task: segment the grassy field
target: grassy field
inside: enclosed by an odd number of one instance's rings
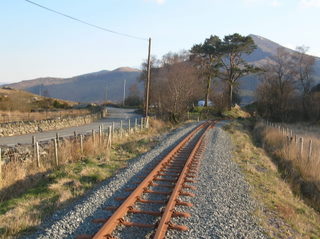
[[[251,186],[251,195],[255,198],[259,205],[255,212],[255,216],[259,218],[259,222],[263,227],[271,238],[275,238],[314,239],[320,239],[320,217],[319,212],[314,209],[310,206],[298,195],[292,192],[291,184],[284,179],[282,174],[274,160],[268,156],[268,153],[262,148],[258,146],[252,135],[252,130],[253,124],[248,120],[238,120],[224,127],[230,134],[235,145],[235,150],[233,159],[241,168],[248,182]]]
[[[32,172],[34,175],[39,174],[43,175],[38,180],[31,185],[23,185],[28,189],[22,193],[13,194],[19,190],[14,190],[15,183],[11,184],[13,195],[8,199],[0,200],[0,238],[15,238],[19,235],[31,232],[42,222],[44,218],[50,215],[56,210],[66,205],[71,201],[80,196],[103,180],[111,176],[121,168],[125,167],[129,160],[149,150],[157,144],[159,135],[169,128],[160,121],[151,121],[151,129],[137,132],[121,139],[116,139],[113,143],[111,151],[106,151],[106,147],[95,147],[92,143],[92,139],[88,139],[84,146],[84,154],[80,154],[78,150],[70,143],[64,146],[62,154],[62,165],[56,168],[49,170],[44,167]],[[22,164],[12,168],[12,174],[18,177],[26,174]]]
[[[16,90],[8,88],[0,88],[0,123],[18,121],[39,120],[51,118],[62,117],[68,115],[82,115],[90,112],[87,110],[75,110],[67,109],[77,104],[76,102],[61,100],[52,98],[44,97],[20,90]]]

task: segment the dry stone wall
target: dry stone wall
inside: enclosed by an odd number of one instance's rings
[[[24,121],[18,122],[4,123],[0,124],[0,137],[26,134],[40,132],[44,131],[60,129],[74,126],[78,126],[87,124],[97,120],[101,118],[101,113],[96,113],[98,114],[93,114],[81,116],[62,118],[58,118],[45,120],[31,121]]]

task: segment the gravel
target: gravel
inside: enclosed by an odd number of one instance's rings
[[[253,212],[257,205],[250,196],[249,191],[249,186],[246,182],[239,168],[234,162],[230,160],[233,148],[230,138],[221,128],[217,127],[210,131],[206,138],[207,143],[201,160],[199,174],[197,178],[197,182],[192,184],[198,189],[191,191],[197,195],[193,198],[187,197],[180,197],[185,201],[193,203],[194,207],[177,207],[177,211],[183,211],[191,213],[191,217],[186,219],[184,218],[173,218],[173,223],[189,227],[188,231],[182,232],[173,230],[169,230],[166,238],[174,239],[177,238],[193,238],[206,239],[211,238],[240,239],[244,238],[249,239],[268,238],[258,224],[253,216]]]
[[[164,155],[178,143],[181,138],[192,130],[198,124],[191,123],[164,136],[160,140],[161,143],[153,149],[145,154],[135,159],[131,160],[126,168],[120,171],[113,177],[105,181],[92,190],[85,196],[69,205],[68,207],[58,211],[44,222],[34,234],[23,237],[22,238],[34,239],[37,238],[41,239],[48,238],[52,239],[73,238],[78,235],[85,234],[93,234],[98,230],[101,225],[91,223],[92,219],[101,218],[106,218],[112,214],[112,211],[101,210],[108,206],[118,206],[119,202],[115,200],[115,197],[122,197],[129,194],[124,192],[124,188],[137,186],[133,183],[142,180],[135,176],[145,175],[147,170],[157,163]]]
[[[217,127],[209,131],[206,140],[206,146],[201,160],[199,173],[195,183],[189,184],[196,186],[196,190],[183,189],[196,194],[194,198],[181,196],[181,200],[193,203],[193,207],[177,206],[177,210],[191,213],[191,218],[175,218],[171,221],[176,224],[188,226],[189,230],[184,232],[169,230],[166,238],[194,238],[205,239],[209,238],[242,239],[253,239],[268,238],[255,220],[253,213],[257,206],[255,202],[250,196],[249,187],[237,165],[231,160],[232,144],[228,135],[221,128]],[[138,186],[133,182],[142,181],[135,176],[144,175],[176,144],[178,140],[194,128],[197,124],[190,124],[163,137],[157,147],[140,157],[130,161],[129,166],[118,173],[112,178],[105,181],[80,200],[74,203],[67,208],[58,212],[45,222],[36,233],[26,238],[48,238],[52,239],[59,238],[73,238],[77,235],[84,234],[93,234],[102,226],[91,223],[92,218],[105,218],[111,215],[112,211],[101,210],[108,206],[117,206],[121,204],[114,198],[128,195],[124,188]],[[139,233],[150,236],[150,229],[124,228],[128,233],[122,234],[123,227],[117,229],[116,235],[127,235],[122,238],[142,238]],[[147,217],[138,214],[134,221],[143,221],[138,217]],[[148,209],[148,205],[138,205],[137,208]],[[151,218],[152,222],[156,218]]]

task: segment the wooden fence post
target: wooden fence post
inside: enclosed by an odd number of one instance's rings
[[[113,123],[112,121],[112,137],[114,137],[115,125],[114,121]]]
[[[80,151],[82,155],[84,151],[83,146],[83,136],[81,133],[80,138]]]
[[[135,122],[134,129],[135,133],[137,130],[137,118],[135,118]]]
[[[36,141],[35,136],[32,136],[32,144],[33,154],[33,158],[36,159]]]
[[[99,128],[99,145],[103,144],[102,143],[102,125],[100,125]]]
[[[128,129],[129,135],[131,132],[131,121],[132,120],[128,119]]]
[[[109,129],[108,140],[108,145],[107,143],[109,149],[110,147],[111,149],[112,141],[112,128],[110,125]]]
[[[312,141],[310,138],[309,142],[308,153],[308,161],[312,160],[311,159],[312,153]]]
[[[123,132],[123,122],[124,121],[120,120],[120,137],[122,140]]]
[[[149,126],[149,116],[146,117],[146,122],[145,126],[148,130]]]
[[[56,166],[59,166],[58,151],[58,146],[57,141],[58,140],[54,139],[54,153]]]
[[[37,163],[37,167],[40,167],[41,166],[40,161],[40,155],[39,148],[39,144],[40,143],[36,142],[36,155]]]
[[[299,146],[299,151],[300,161],[302,159],[303,151],[303,138],[301,138],[303,137],[299,138],[300,145]]]
[[[74,133],[74,142],[77,142],[77,134],[75,130]]]
[[[141,117],[140,128],[142,132],[144,125],[144,119],[145,118]]]
[[[96,130],[92,129],[92,138],[93,146],[95,143],[95,131]]]
[[[59,144],[59,133],[56,133],[56,138],[58,146]]]

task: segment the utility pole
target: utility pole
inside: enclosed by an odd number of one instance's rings
[[[145,116],[147,117],[149,113],[149,97],[150,85],[151,71],[150,73],[151,67],[150,58],[152,57],[150,56],[151,50],[151,38],[149,38],[148,56],[147,74],[146,91],[145,98],[146,96],[145,101]]]
[[[126,89],[126,79],[124,79],[123,92],[123,107],[125,104],[126,91],[125,87]]]

